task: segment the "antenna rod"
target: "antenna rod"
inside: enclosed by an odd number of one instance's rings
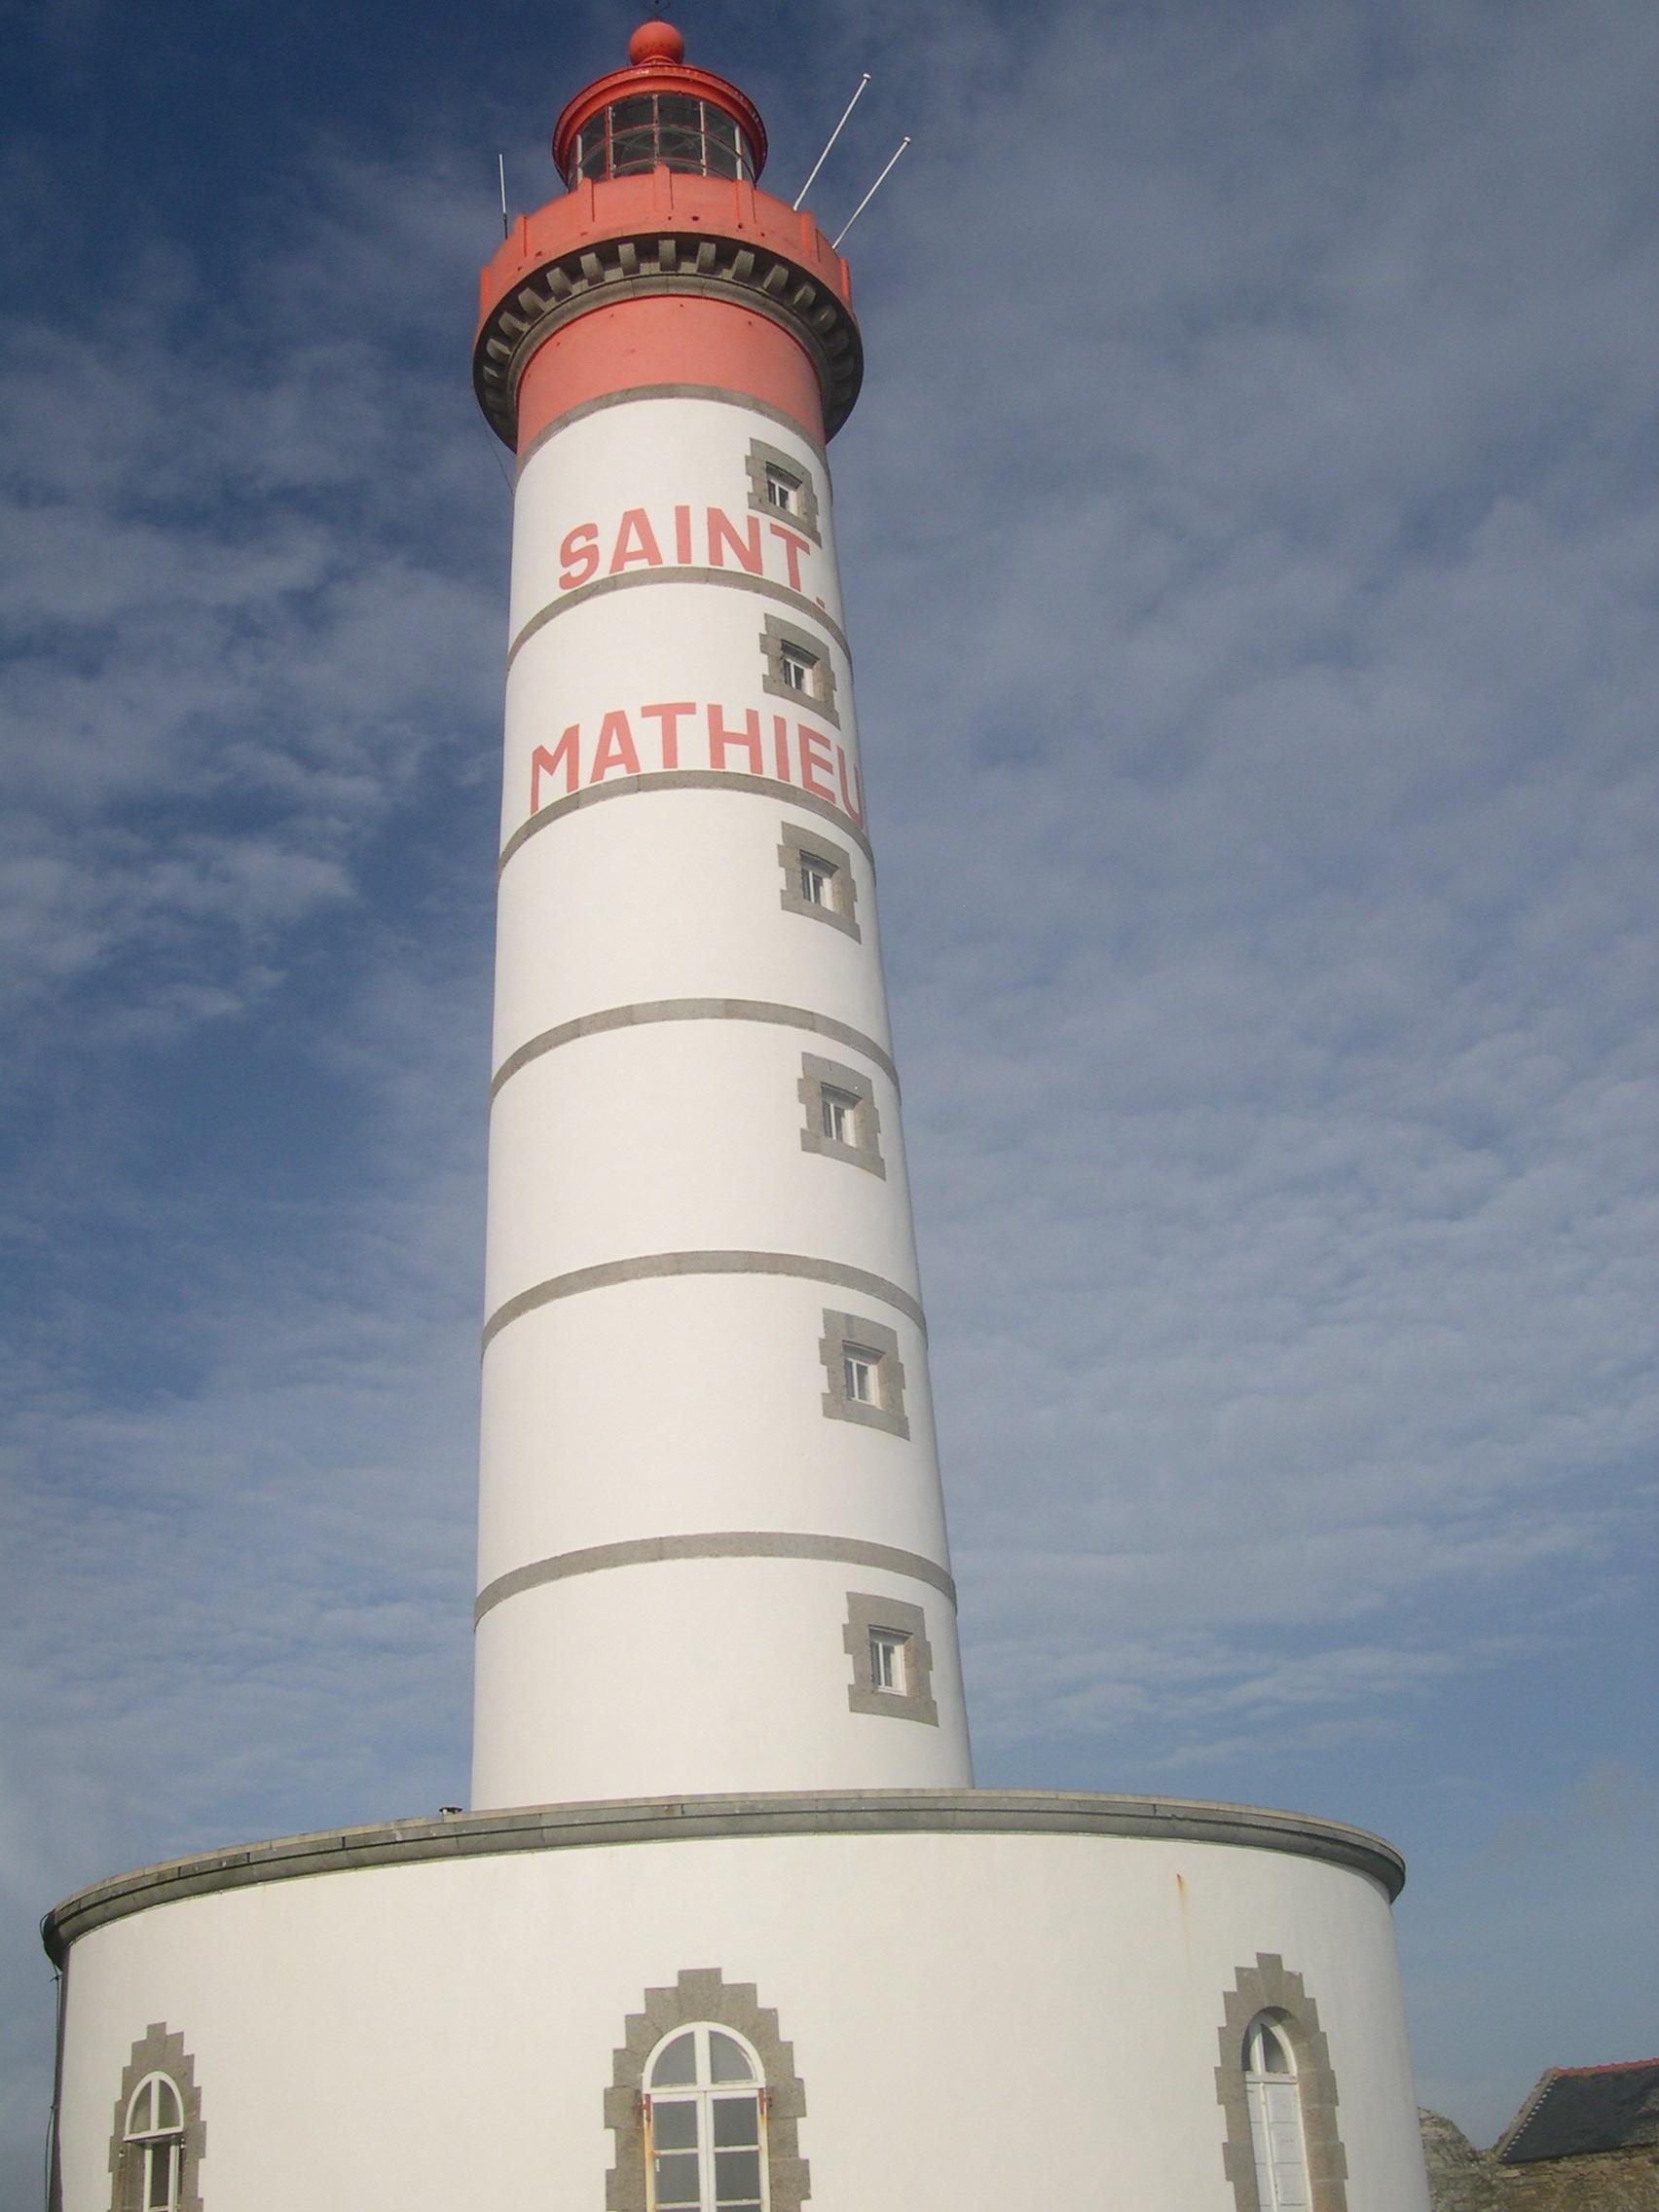
[[[910,136],[906,134],[846,224],[838,235],[831,242],[831,250],[837,250],[846,236],[874,196],[904,151],[912,141]]]
[[[864,91],[871,80],[867,71],[862,77],[858,88],[808,176],[793,205],[794,210],[799,210],[811,187]]]
[[[504,155],[498,154],[498,166],[500,190],[500,206],[504,240],[510,237],[510,230],[504,170]]]

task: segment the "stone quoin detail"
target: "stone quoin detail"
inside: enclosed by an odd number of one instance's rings
[[[857,917],[857,885],[847,849],[807,828],[785,821],[777,853],[784,879],[780,902],[785,911],[840,929],[856,940],[863,940]]]
[[[849,1065],[805,1052],[801,1057],[802,1073],[795,1088],[805,1111],[799,1144],[804,1151],[854,1165],[884,1179],[887,1171],[880,1152],[880,1121],[870,1078]]]
[[[766,2159],[770,2212],[798,2212],[809,2196],[809,2167],[798,2152],[798,2123],[806,2111],[805,2091],[794,2071],[793,2046],[779,2038],[777,2010],[758,2006],[756,1984],[727,1984],[718,1969],[682,1970],[673,1985],[646,1990],[643,2011],[627,2016],[622,2044],[613,2051],[612,2081],[604,2097],[605,2122],[614,2137],[615,2155],[606,2185],[606,2212],[646,2212],[647,2199],[644,2151],[644,2073],[648,2056],[674,2028],[704,2022],[733,2030],[755,2048],[764,2077]]]
[[[899,1337],[891,1327],[868,1316],[825,1309],[818,1352],[825,1367],[828,1384],[821,1402],[826,1416],[882,1430],[905,1440],[911,1435],[904,1405],[905,1371],[899,1354]],[[858,1370],[867,1370],[867,1395],[860,1394]]]
[[[800,704],[804,699],[811,712],[838,727],[841,719],[836,708],[836,680],[827,645],[810,632],[777,617],[766,616],[758,641],[765,671],[761,687],[770,696]]]
[[[127,2132],[128,2114],[134,2094],[148,2075],[165,2076],[179,2096],[184,2123],[180,2140],[182,2159],[175,2212],[203,2212],[199,2173],[205,2150],[206,2133],[202,2115],[202,2094],[196,2081],[195,2058],[187,2049],[183,2033],[168,2030],[165,2022],[153,2022],[132,2046],[115,2106],[108,2159],[111,2182],[111,2212],[146,2212],[142,2199],[143,2172]]]
[[[938,1710],[931,1693],[932,1648],[926,1634],[926,1617],[920,1606],[901,1601],[860,1593],[848,1593],[848,1617],[842,1643],[852,1663],[852,1681],[848,1691],[849,1710],[862,1715],[898,1718],[938,1726]],[[876,1683],[874,1664],[875,1640],[885,1635],[899,1647],[897,1671],[902,1678],[886,1686]]]
[[[1217,2096],[1227,2120],[1223,2158],[1237,2212],[1272,2212],[1260,2202],[1244,2077],[1244,2045],[1252,2021],[1265,2012],[1290,2044],[1297,2065],[1297,2081],[1313,2212],[1347,2212],[1347,2164],[1337,2122],[1337,2085],[1315,2003],[1308,1996],[1300,1973],[1287,1972],[1279,1955],[1258,1953],[1254,1965],[1241,1969],[1225,1999],[1223,2024],[1219,2031],[1221,2057],[1215,2073]]]
[[[816,544],[821,542],[819,524],[819,499],[812,469],[782,449],[759,439],[751,440],[745,465],[749,481],[749,504],[751,509],[773,519],[781,512],[787,513],[796,528]],[[776,496],[779,479],[793,487],[794,498],[789,506],[781,509]]]

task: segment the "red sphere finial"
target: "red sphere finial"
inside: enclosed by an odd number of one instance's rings
[[[628,51],[630,61],[636,65],[650,62],[680,63],[684,57],[685,40],[677,27],[659,17],[644,21],[631,35]]]

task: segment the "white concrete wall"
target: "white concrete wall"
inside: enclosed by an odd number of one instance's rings
[[[475,1783],[485,1803],[509,1803],[520,1732],[556,1745],[566,1769],[583,1775],[592,1797],[635,1795],[638,1773],[649,1771],[665,1793],[694,1793],[712,1764],[738,1789],[809,1789],[824,1787],[825,1772],[858,1775],[860,1788],[953,1787],[966,1759],[954,1612],[947,1598],[925,1584],[876,1568],[807,1561],[718,1559],[625,1567],[531,1591],[490,1612],[478,1627]],[[922,1607],[935,1659],[932,1686],[941,1725],[852,1713],[844,1691],[851,1672],[842,1644],[849,1588]],[[626,1735],[615,1724],[619,1707],[639,1715]],[[780,1610],[792,1633],[777,1630]]]
[[[669,1536],[781,1534],[920,1554],[919,1579],[850,1560],[673,1561],[545,1579],[500,1596],[479,1624],[473,1803],[496,1805],[686,1790],[965,1783],[971,1774],[951,1602],[937,1585],[948,1566],[910,1209],[859,770],[851,668],[841,641],[828,469],[801,434],[756,408],[696,398],[629,399],[575,418],[539,446],[522,470],[516,507],[498,953],[496,1068],[557,1028],[665,1001],[753,1002],[770,1017],[656,1020],[588,1032],[528,1056],[501,1084],[492,1114],[486,1313],[567,1275],[678,1254],[782,1255],[808,1272],[700,1272],[581,1288],[500,1322],[484,1353],[479,1588],[580,1551]],[[850,1593],[891,1595],[925,1610],[939,1723],[849,1711],[853,1667],[842,1641]],[[908,1438],[825,1415],[825,1311],[860,1314],[898,1335]],[[884,1174],[803,1148],[802,1054],[850,1068],[871,1086]],[[786,909],[779,845],[797,830],[844,851],[860,935]],[[834,716],[763,690],[768,615],[811,636],[834,670]],[[751,509],[750,441],[783,453],[818,493],[816,546],[789,515]],[[712,508],[759,544],[762,573],[752,577],[708,520]],[[760,754],[711,746],[711,707],[724,728],[756,730]],[[519,839],[533,809],[571,795],[580,795]]]
[[[164,1905],[92,1933],[72,1952],[62,2125],[66,2212],[105,2212],[111,2118],[129,2046],[157,2019],[182,2034],[195,2060],[208,2145],[200,2179],[207,2212],[262,2212],[292,2201],[339,2212],[408,2212],[409,2206],[602,2207],[613,2147],[601,2108],[626,2015],[684,1969],[715,1968],[775,2009],[807,2098],[800,2133],[814,2206],[872,2212],[997,2212],[1052,2205],[1120,2212],[1235,2212],[1215,2081],[1225,1993],[1259,1952],[1278,1952],[1316,2003],[1337,2083],[1349,2212],[1424,2212],[1427,2202],[1388,1908],[1367,1876],[1260,1849],[1085,1836],[937,1834],[777,1837],[554,1851],[322,1876]]]

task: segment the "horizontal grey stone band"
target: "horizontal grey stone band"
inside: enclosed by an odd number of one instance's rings
[[[858,1539],[803,1533],[739,1530],[646,1538],[577,1549],[529,1564],[494,1579],[479,1595],[474,1607],[474,1625],[502,1601],[546,1584],[594,1572],[654,1564],[722,1559],[789,1559],[864,1567],[926,1582],[956,1604],[956,1586],[949,1572],[937,1563],[907,1550]]]
[[[42,1923],[43,1942],[53,1962],[61,1964],[70,1944],[93,1929],[155,1905],[208,1894],[330,1873],[504,1854],[742,1837],[1060,1834],[1105,1840],[1139,1839],[1271,1851],[1325,1862],[1370,1877],[1393,1899],[1404,1886],[1405,1861],[1387,1841],[1361,1828],[1302,1815],[1225,1803],[1088,1792],[917,1788],[901,1790],[757,1792],[547,1805],[402,1821],[294,1836],[164,1862],[84,1888],[55,1907]]]
[[[487,1319],[482,1336],[485,1348],[507,1324],[552,1302],[634,1281],[714,1275],[768,1275],[805,1279],[861,1292],[904,1312],[926,1335],[925,1315],[915,1298],[888,1279],[863,1270],[813,1257],[784,1253],[707,1250],[647,1255],[571,1271],[538,1283],[507,1300]]]
[[[609,1009],[555,1026],[529,1040],[506,1058],[491,1083],[492,1101],[508,1079],[533,1060],[569,1043],[596,1034],[664,1022],[728,1020],[780,1025],[808,1031],[840,1044],[873,1061],[898,1086],[897,1069],[890,1055],[872,1039],[849,1025],[810,1011],[774,1002],[716,999],[682,999],[640,1003]]]
[[[531,836],[569,813],[620,796],[684,790],[709,790],[761,796],[793,805],[834,824],[842,833],[856,842],[873,866],[873,853],[867,834],[832,802],[787,782],[720,770],[675,770],[647,772],[587,787],[548,803],[523,823],[506,842],[498,865],[498,874]]]
[[[795,434],[816,455],[828,473],[829,462],[826,449],[793,415],[763,400],[733,388],[687,383],[660,383],[606,393],[578,404],[548,423],[532,439],[519,458],[518,472],[521,476],[530,460],[563,429],[593,414],[638,401],[687,398],[731,405],[771,420]]]
[[[686,566],[632,570],[619,574],[600,577],[564,593],[529,618],[509,646],[505,666],[510,671],[521,648],[558,616],[602,596],[636,587],[676,584],[725,587],[762,596],[791,608],[828,632],[850,661],[850,647],[844,632],[814,600],[772,579],[739,571]]]

